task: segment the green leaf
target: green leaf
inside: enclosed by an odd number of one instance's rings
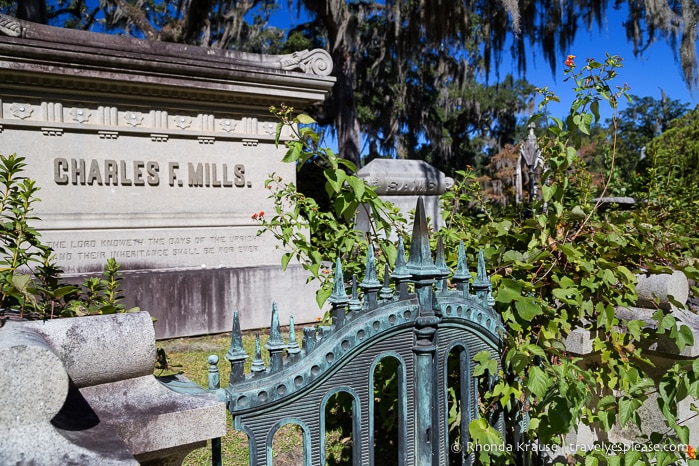
[[[56,289],[51,293],[54,298],[60,298],[77,291],[77,287],[70,285],[66,286],[63,286]]]
[[[623,428],[628,424],[629,421],[636,418],[638,410],[642,404],[641,400],[634,398],[622,397],[619,401],[619,421]]]
[[[540,399],[544,397],[549,386],[549,379],[543,370],[536,366],[530,367],[526,384],[533,394]]]
[[[535,317],[543,313],[541,306],[537,303],[535,299],[531,297],[523,297],[515,302],[515,307],[517,310],[519,315],[523,320],[527,321],[531,321]]]
[[[31,281],[32,275],[15,273],[12,276],[11,280],[12,284],[16,290],[23,294],[27,294],[27,289]]]
[[[315,124],[316,122],[313,118],[306,114],[299,114],[296,118],[297,121],[302,124]]]
[[[282,160],[283,162],[287,163],[291,163],[296,162],[299,158],[301,154],[302,150],[302,144],[296,141],[288,143],[288,149],[285,155]]]
[[[595,118],[595,122],[599,122],[600,118],[599,107],[599,102],[600,101],[596,100],[590,104],[590,110],[592,114],[593,114]]]
[[[284,126],[284,123],[280,121],[280,122],[277,123],[275,134],[275,148],[278,148],[281,132]]]
[[[292,253],[284,253],[282,256],[281,261],[281,265],[283,270],[285,271],[292,257]]]
[[[318,304],[319,308],[322,308],[325,303],[332,293],[332,289],[329,287],[323,288],[321,287],[316,293],[316,303]]]
[[[471,421],[468,426],[469,433],[473,441],[478,443],[481,445],[500,445],[504,442],[498,431],[488,424],[484,418],[479,418]]]
[[[496,302],[499,302],[507,304],[517,300],[522,297],[523,284],[515,280],[503,278],[497,290],[497,295],[495,298]]]
[[[339,193],[342,189],[343,184],[347,178],[347,176],[344,171],[340,170],[325,170],[324,175],[327,181],[326,184],[326,190],[329,196],[333,197],[333,195]]]
[[[524,260],[524,256],[521,252],[514,250],[508,250],[503,254],[502,259],[503,261],[507,263],[516,262],[523,262]]]
[[[545,184],[541,186],[542,194],[542,198],[545,202],[549,202],[552,198],[557,188],[557,185],[558,184],[554,183],[549,186]]]
[[[481,351],[474,356],[473,359],[477,364],[474,368],[473,375],[474,377],[478,377],[484,375],[486,371],[493,375],[497,374],[497,362],[494,358],[493,360],[490,351]]]
[[[365,189],[365,182],[361,179],[355,176],[351,176],[346,178],[353,191],[358,201],[361,200],[364,195]]]

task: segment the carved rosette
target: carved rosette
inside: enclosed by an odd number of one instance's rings
[[[175,126],[179,127],[180,129],[184,130],[191,126],[192,122],[192,118],[188,116],[175,116],[174,119]]]
[[[272,135],[276,134],[276,129],[277,125],[275,123],[271,122],[267,122],[262,124],[263,131],[268,135]]]
[[[10,106],[10,110],[13,116],[20,119],[25,119],[30,117],[33,112],[33,109],[31,105],[26,103],[14,103]]]
[[[327,76],[331,74],[333,66],[332,58],[328,52],[322,49],[315,49],[310,51],[306,50],[295,52],[281,59],[281,69],[289,71],[299,69],[308,74],[312,74],[320,76]]]
[[[142,124],[144,118],[141,112],[126,112],[124,116],[126,123],[134,127]]]
[[[81,124],[88,122],[91,116],[91,112],[85,108],[75,108],[70,111],[70,113],[74,121],[76,121]]]
[[[237,126],[237,122],[231,119],[222,119],[219,124],[222,130],[229,133],[235,130]]]

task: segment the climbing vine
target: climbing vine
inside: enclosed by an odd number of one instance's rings
[[[273,175],[266,182],[276,210],[270,215],[254,215],[261,225],[260,233],[269,232],[283,245],[282,265],[285,269],[291,260],[298,261],[311,275],[311,279],[320,279],[321,285],[316,297],[320,307],[332,293],[330,266],[338,256],[342,258],[344,271],[350,276],[364,272],[362,258],[366,256],[369,244],[373,244],[381,273],[383,264],[394,265],[397,252],[394,242],[386,240],[394,233],[402,234],[406,222],[395,206],[380,199],[373,188],[357,175],[357,168],[353,163],[334,154],[332,150],[319,146],[319,137],[313,128],[314,121],[305,114],[295,116],[293,107],[270,108],[279,119],[277,130],[277,144],[283,127],[289,127],[295,136],[286,142],[287,152],[283,161],[296,164],[299,170],[306,164],[315,164],[322,173],[325,198],[322,203],[329,205],[329,209],[321,209],[318,200],[299,191],[294,183],[284,183],[279,176]],[[368,221],[368,233],[358,229],[357,210],[363,210]]]
[[[691,277],[696,277],[697,240],[651,224],[657,204],[646,204],[631,212],[599,210],[600,202],[593,199],[587,172],[576,151],[598,117],[600,104],[607,103],[615,115],[618,99],[626,97],[627,86],[612,88],[610,83],[622,61],[609,55],[604,62],[590,60],[578,70],[570,57],[566,74],[574,84],[577,96],[566,119],[536,117],[546,131],[539,141],[546,169],[542,175],[541,199],[519,217],[480,220],[470,215],[464,197],[463,179],[444,200],[448,226],[444,235],[451,241],[465,239],[472,254],[482,247],[492,269],[496,304],[507,329],[499,364],[486,353],[475,355],[475,376],[489,376],[495,383],[481,395],[481,417],[468,425],[474,451],[482,464],[511,464],[546,453],[550,459],[557,457],[562,464],[669,464],[680,459],[692,459],[688,431],[678,418],[677,403],[689,396],[699,396],[699,363],[679,360],[661,377],[654,377],[649,347],[660,339],[672,340],[678,351],[694,343],[691,330],[662,308],[654,312],[651,323],[642,320],[618,318],[616,310],[637,305],[636,274],[666,272],[678,267]],[[568,444],[565,436],[584,425],[605,439],[612,429],[625,429],[632,425],[647,432],[638,410],[645,403],[656,404],[665,418],[665,429],[650,433],[635,449],[618,445],[584,449]],[[574,330],[590,337],[592,355],[585,359],[567,351],[567,339]],[[505,438],[486,421],[488,413],[502,412],[507,425]],[[556,96],[545,91],[542,110]],[[503,447],[483,449],[475,445],[494,445]],[[615,140],[608,141],[613,155]]]
[[[550,460],[565,464],[608,465],[669,464],[681,460],[696,461],[689,443],[689,433],[678,413],[678,403],[699,395],[699,362],[679,359],[661,372],[654,368],[649,349],[659,340],[672,342],[678,352],[694,344],[692,331],[672,313],[659,308],[646,320],[621,318],[616,310],[634,307],[638,301],[636,274],[660,273],[680,269],[691,279],[698,278],[699,241],[689,233],[699,228],[699,208],[691,200],[681,205],[696,209],[681,218],[693,225],[673,226],[666,199],[650,192],[634,211],[603,210],[599,199],[614,181],[615,135],[608,140],[610,173],[600,191],[591,184],[592,177],[577,152],[591,128],[600,118],[600,106],[609,105],[615,121],[618,101],[627,97],[628,85],[613,86],[622,59],[609,55],[601,63],[591,58],[578,68],[572,55],[567,58],[565,74],[577,93],[568,115],[563,120],[546,115],[547,104],[558,98],[544,88],[540,114],[532,119],[544,130],[538,141],[542,154],[541,199],[504,215],[491,208],[481,194],[477,179],[470,168],[457,172],[461,177],[442,198],[445,227],[439,233],[451,252],[463,241],[471,257],[483,250],[491,272],[496,306],[507,328],[499,360],[492,360],[489,353],[474,354],[474,376],[490,382],[481,384],[480,417],[469,424],[470,448],[480,464],[523,464],[546,452]],[[287,143],[286,161],[301,165],[312,163],[320,165],[331,208],[320,212],[317,201],[298,192],[295,186],[272,176],[268,183],[276,212],[260,219],[264,231],[271,232],[286,247],[283,266],[296,259],[318,279],[338,255],[349,272],[360,272],[367,239],[355,229],[357,208],[366,207],[374,220],[369,241],[376,241],[399,229],[402,221],[356,174],[356,167],[321,148],[308,116],[294,116],[292,108],[272,109],[280,118],[279,134],[283,125],[293,127],[296,137]],[[612,430],[633,427],[646,433],[636,448],[610,443],[587,449],[570,448],[565,435],[586,427],[608,439]],[[589,336],[592,356],[585,359],[569,351],[567,340],[575,330]],[[638,411],[644,403],[657,406],[664,419],[664,427],[649,431]],[[396,249],[386,241],[379,242],[380,260],[393,265]],[[328,285],[319,292],[319,305],[331,293]],[[494,425],[497,419],[505,420],[504,436]],[[453,267],[456,256],[447,258]]]

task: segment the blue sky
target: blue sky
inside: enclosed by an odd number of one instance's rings
[[[610,7],[607,13],[607,17],[601,28],[594,26],[591,31],[580,28],[573,46],[568,50],[562,52],[555,76],[551,71],[550,66],[545,62],[540,50],[529,50],[527,71],[524,77],[531,83],[539,87],[547,86],[561,98],[561,103],[552,105],[549,110],[553,116],[563,116],[567,113],[574,96],[571,82],[565,82],[563,73],[565,57],[570,54],[576,55],[576,64],[581,67],[589,57],[602,62],[608,53],[624,57],[624,66],[620,69],[614,83],[620,86],[627,82],[631,87],[631,94],[641,97],[661,98],[661,87],[670,98],[689,104],[692,109],[699,103],[683,81],[680,65],[676,62],[672,48],[661,38],[645,50],[641,56],[634,58],[632,45],[626,38],[622,23],[626,17],[626,5],[622,10],[618,11]],[[283,27],[290,23],[294,25],[300,22],[286,9],[286,1],[281,1],[272,23]],[[505,59],[498,69],[501,77],[509,73],[518,76],[516,65],[507,62],[508,51],[502,54]],[[602,105],[600,109],[603,119],[611,116],[611,111]],[[618,109],[622,109],[627,105],[624,98]],[[490,77],[489,82],[495,83],[495,74]]]
[[[626,38],[622,23],[626,16],[626,11],[616,11],[610,8],[606,20],[601,29],[594,26],[590,32],[584,29],[579,30],[575,41],[569,50],[562,52],[555,76],[539,50],[529,53],[526,80],[539,87],[547,86],[561,98],[561,104],[554,104],[549,108],[553,116],[562,116],[566,114],[574,97],[573,85],[570,81],[564,82],[563,63],[568,54],[576,55],[575,63],[579,67],[585,64],[587,58],[593,58],[600,62],[604,60],[607,53],[620,56],[624,59],[624,66],[618,70],[618,75],[612,83],[620,86],[627,82],[631,86],[630,94],[642,97],[661,98],[661,87],[668,97],[688,104],[691,109],[697,105],[697,93],[692,94],[683,80],[680,65],[676,61],[671,47],[661,38],[644,50],[642,56],[634,57],[633,46]],[[508,73],[517,74],[516,68],[505,63],[500,68],[501,76]],[[603,119],[611,116],[611,109],[600,107]],[[622,99],[619,105],[620,110],[626,106],[626,100]]]

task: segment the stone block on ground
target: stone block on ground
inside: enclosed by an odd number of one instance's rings
[[[193,449],[205,446],[207,440],[224,436],[226,432],[226,406],[213,394],[203,390],[197,395],[176,393],[154,378],[155,352],[153,322],[148,312],[139,312],[44,321],[10,322],[0,329],[0,389],[6,395],[0,399],[0,434],[3,440],[0,450],[0,464],[82,465],[86,464],[113,465],[157,464],[177,465]]]

